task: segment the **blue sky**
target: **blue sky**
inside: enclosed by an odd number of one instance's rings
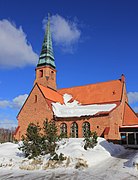
[[[1,0],[0,5],[0,126],[12,126],[17,125],[16,116],[24,100],[27,96],[32,88],[35,77],[35,67],[37,63],[41,48],[44,35],[44,29],[48,12],[51,14],[51,30],[53,33],[53,43],[54,53],[57,70],[57,84],[58,88],[68,87],[88,84],[106,81],[110,80],[119,79],[122,73],[125,75],[130,104],[134,110],[138,112],[138,77],[137,73],[138,65],[138,0],[103,0],[86,0],[49,0],[28,0],[13,1],[7,0]]]

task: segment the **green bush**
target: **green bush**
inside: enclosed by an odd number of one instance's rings
[[[25,157],[32,158],[39,156],[43,151],[43,146],[42,148],[43,140],[41,137],[40,131],[41,129],[38,124],[36,125],[32,123],[30,123],[27,129],[26,137],[23,136],[22,138],[23,144],[19,149],[21,150],[25,153]]]
[[[44,123],[43,131],[44,133],[42,134],[40,133],[41,129],[38,124],[36,125],[32,123],[30,123],[27,129],[26,136],[22,138],[23,144],[23,145],[18,148],[23,151],[25,155],[25,157],[32,158],[36,157],[40,155],[44,155],[50,153],[51,157],[52,156],[56,153],[55,152],[57,145],[58,138],[57,133],[57,128],[54,121],[52,121],[48,122],[47,119]]]
[[[44,137],[46,145],[47,151],[48,154],[49,152],[52,157],[53,153],[54,155],[57,145],[56,141],[57,142],[59,138],[57,134],[57,128],[54,121],[52,119],[49,123],[48,120],[47,120],[45,122],[44,120],[44,125],[43,129],[44,131]]]
[[[67,133],[61,133],[59,137],[59,139],[66,138],[68,138]]]
[[[97,139],[98,137],[96,132],[87,131],[89,132],[85,133],[84,142],[85,142],[84,147],[85,150],[87,150],[87,148],[94,148],[94,145],[95,147],[97,143]]]
[[[67,158],[63,155],[65,154],[60,153],[59,156],[56,152],[51,158],[51,160],[62,161],[63,161]]]

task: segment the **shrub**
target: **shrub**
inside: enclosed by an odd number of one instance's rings
[[[38,124],[36,125],[32,123],[30,123],[27,129],[26,137],[23,136],[22,138],[23,144],[19,149],[23,151],[25,153],[25,157],[32,158],[39,156],[43,151],[43,138],[41,136],[40,131],[41,129]]]
[[[85,142],[84,147],[85,150],[87,150],[87,148],[94,148],[94,145],[95,147],[97,143],[97,139],[98,137],[96,132],[87,131],[89,132],[85,133],[84,142]]]
[[[48,120],[44,121],[43,132],[43,134],[40,133],[41,129],[38,124],[36,125],[32,123],[30,123],[27,129],[26,136],[22,138],[23,144],[19,149],[23,151],[25,153],[25,157],[28,157],[29,159],[34,158],[40,155],[44,155],[49,153],[51,156],[51,158],[56,160],[56,159],[61,161],[64,160],[63,154],[60,154],[59,156],[56,154],[57,142],[59,139],[58,135],[57,134],[57,128],[54,121],[52,119],[49,123]],[[61,140],[61,137],[60,138]]]
[[[68,138],[67,133],[62,133],[59,135],[59,139],[66,138]]]
[[[44,132],[44,138],[46,143],[47,153],[50,153],[51,157],[55,152],[55,150],[57,146],[56,142],[57,142],[59,138],[57,134],[57,128],[54,121],[52,119],[49,123],[48,120],[47,120],[45,121],[44,122],[44,128],[43,126]]]
[[[56,153],[49,159],[58,161],[62,161],[66,160],[66,156],[65,158],[64,154],[60,153],[59,155]]]

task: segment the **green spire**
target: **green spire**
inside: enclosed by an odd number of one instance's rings
[[[52,41],[50,29],[50,17],[48,13],[48,20],[46,28],[46,30],[43,43],[41,52],[37,66],[37,67],[42,66],[48,65],[54,67],[52,68],[56,68],[54,60],[53,50],[52,45]]]

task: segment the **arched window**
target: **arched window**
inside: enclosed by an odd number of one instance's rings
[[[64,137],[67,137],[67,125],[64,123],[63,122],[60,126],[60,135]]]
[[[73,122],[71,126],[71,137],[76,138],[78,138],[78,127],[77,123]]]
[[[84,137],[88,134],[86,133],[90,133],[90,123],[88,122],[84,122],[82,126],[83,133],[83,137]]]
[[[54,71],[51,71],[51,79],[54,80]]]
[[[43,77],[43,70],[39,70],[39,78]]]

